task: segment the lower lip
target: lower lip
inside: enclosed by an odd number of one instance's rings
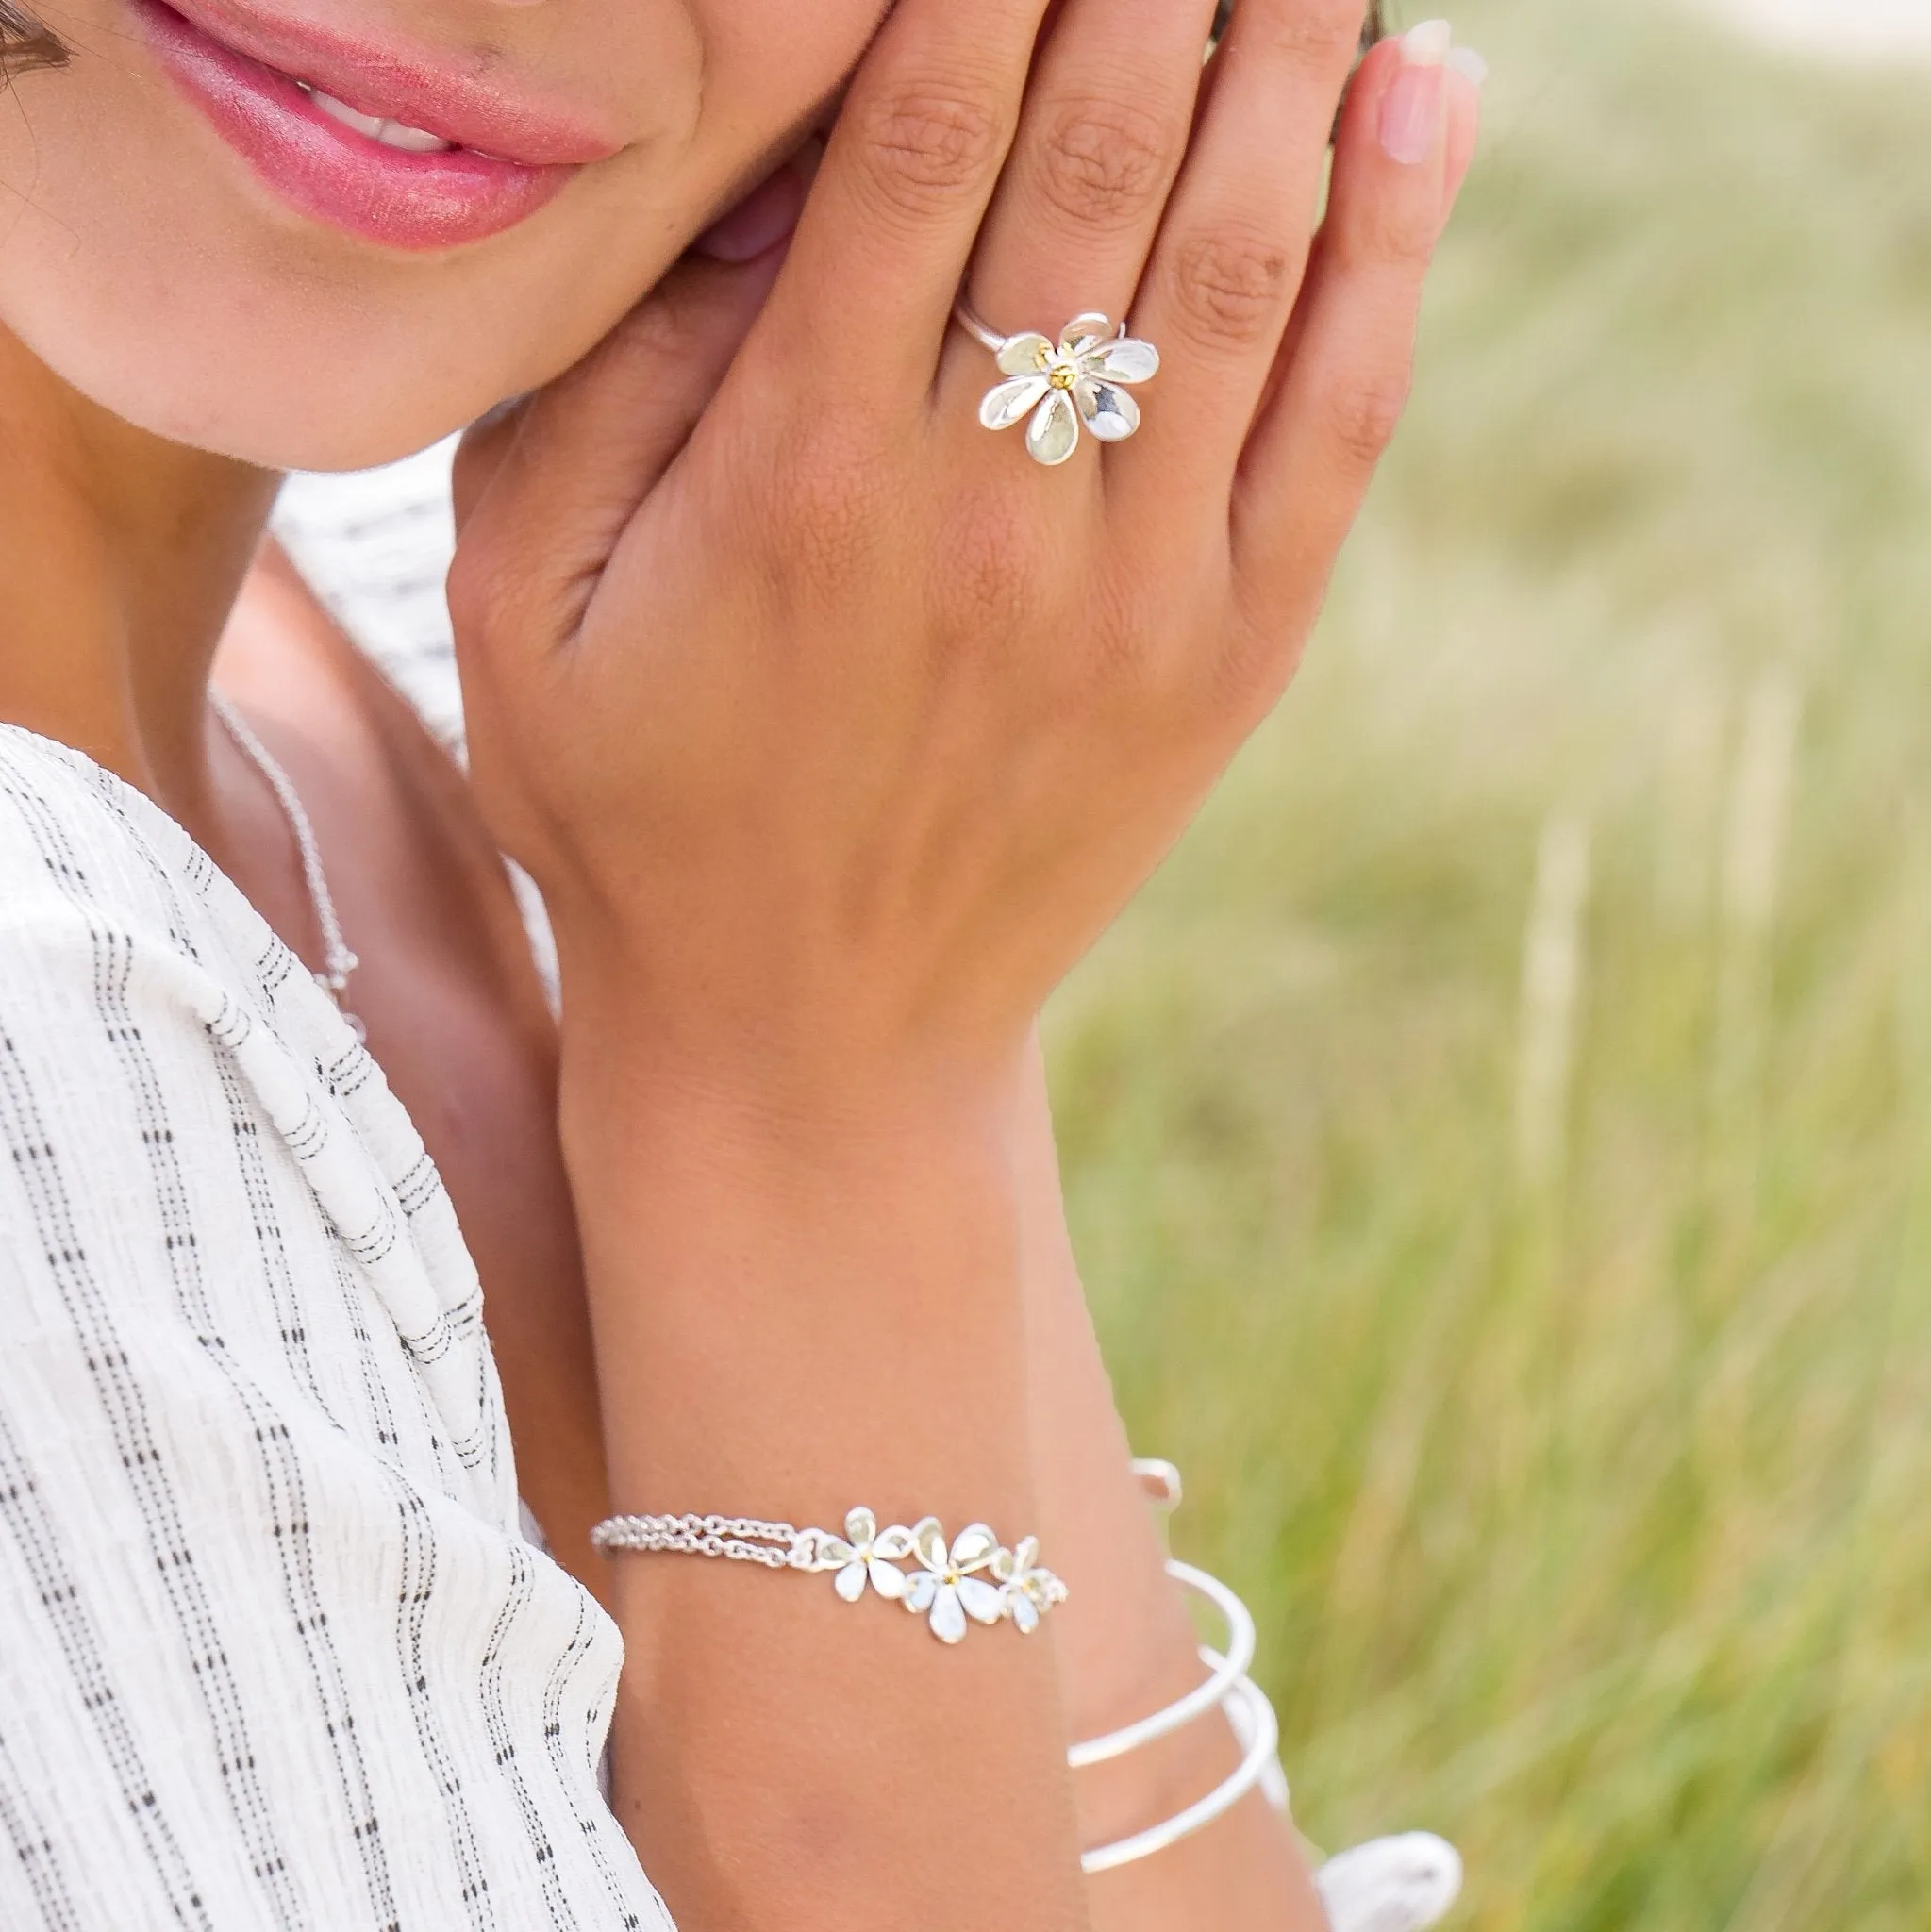
[[[284,201],[309,217],[365,241],[408,251],[445,250],[479,242],[512,228],[547,206],[579,171],[574,165],[526,165],[459,148],[430,154],[410,154],[365,138],[324,113],[291,78],[221,45],[158,0],[134,0],[161,63],[175,85],[201,109],[215,130]]]

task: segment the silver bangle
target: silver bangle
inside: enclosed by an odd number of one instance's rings
[[[1270,1767],[1276,1765],[1279,1737],[1277,1719],[1268,1699],[1251,1678],[1238,1678],[1225,1705],[1238,1734],[1245,1733],[1246,1748],[1240,1765],[1216,1789],[1173,1817],[1140,1832],[1081,1854],[1081,1871],[1090,1876],[1151,1857],[1191,1836],[1224,1815],[1265,1780]],[[1204,1659],[1220,1660],[1215,1653],[1203,1650]]]
[[[600,1551],[684,1554],[832,1575],[839,1598],[855,1604],[870,1592],[925,1617],[934,1635],[950,1645],[962,1641],[972,1621],[990,1627],[1006,1621],[1026,1636],[1068,1595],[1064,1582],[1039,1563],[1039,1541],[1031,1536],[1007,1548],[985,1523],[971,1524],[948,1543],[936,1516],[880,1529],[874,1512],[861,1506],[847,1513],[843,1537],[819,1528],[799,1529],[787,1523],[713,1515],[631,1515],[611,1517],[594,1526],[590,1540]]]
[[[1172,1734],[1226,1701],[1253,1666],[1257,1638],[1251,1612],[1228,1586],[1196,1567],[1169,1559],[1166,1573],[1188,1589],[1211,1601],[1226,1622],[1228,1636],[1225,1656],[1203,1650],[1203,1658],[1215,1658],[1209,1676],[1180,1699],[1147,1717],[1101,1737],[1073,1746],[1068,1755],[1069,1766],[1076,1771],[1123,1756]]]
[[[1082,1871],[1090,1874],[1118,1868],[1161,1852],[1221,1818],[1258,1786],[1277,1811],[1287,1812],[1290,1793],[1278,1758],[1279,1724],[1269,1699],[1249,1675],[1257,1643],[1254,1620],[1243,1603],[1224,1582],[1194,1567],[1169,1558],[1166,1574],[1216,1605],[1227,1625],[1227,1651],[1224,1654],[1203,1644],[1198,1655],[1209,1672],[1203,1683],[1173,1704],[1140,1721],[1071,1748],[1068,1763],[1075,1770],[1115,1758],[1164,1738],[1217,1707],[1224,1709],[1243,1753],[1239,1768],[1211,1791],[1167,1821],[1082,1855]],[[1133,1466],[1152,1506],[1170,1514],[1181,1501],[1180,1472],[1168,1461],[1145,1459]]]

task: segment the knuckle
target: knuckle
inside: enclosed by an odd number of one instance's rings
[[[1196,237],[1180,248],[1175,266],[1174,298],[1197,338],[1234,348],[1248,348],[1280,324],[1300,258],[1277,239],[1252,232],[1218,231]]]
[[[1273,52],[1289,61],[1323,70],[1342,69],[1352,61],[1360,48],[1364,12],[1361,0],[1308,0],[1293,9],[1276,9],[1276,16],[1267,30]]]
[[[871,175],[886,202],[916,215],[983,184],[997,167],[1004,146],[1004,120],[988,94],[967,84],[927,84],[903,87],[864,106],[856,131],[871,162]]]
[[[1359,212],[1346,255],[1352,265],[1367,267],[1392,263],[1407,272],[1425,271],[1439,238],[1442,222],[1439,205],[1411,196],[1393,195],[1376,200]]]
[[[1361,375],[1337,386],[1328,399],[1328,421],[1335,441],[1347,458],[1368,469],[1378,463],[1392,441],[1407,407],[1411,382],[1411,366],[1405,360],[1379,373]]]
[[[1053,115],[1040,139],[1036,164],[1041,194],[1056,212],[1080,226],[1118,227],[1137,222],[1157,207],[1177,166],[1178,149],[1169,129],[1157,116],[1120,101],[1084,100],[1065,104]]]

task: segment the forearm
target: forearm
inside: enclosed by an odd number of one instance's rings
[[[893,1523],[937,1514],[950,1534],[981,1518],[1009,1541],[1036,1527],[1009,1092],[850,1094],[816,1118],[723,1086],[685,1082],[609,1026],[590,1024],[579,1000],[566,1024],[563,1130],[585,1237],[615,1501],[624,1511],[739,1513],[834,1528],[860,1502]],[[930,1927],[969,1926],[1020,1899],[1029,1924],[1072,1932],[1085,1923],[1053,1646],[1002,1625],[943,1649],[918,1619],[877,1598],[841,1603],[827,1579],[670,1555],[618,1557],[616,1602],[629,1651],[614,1738],[618,1810],[687,1932],[898,1928],[910,1914]]]
[[[1100,1736],[1163,1707],[1200,1682],[1203,1669],[1181,1594],[1163,1572],[1164,1552],[1130,1467],[1130,1454],[1092,1330],[1066,1228],[1042,1062],[1036,1054],[1026,1073],[1020,1134],[1022,1242],[1034,1445],[1041,1524],[1073,1593],[1055,1624],[1065,1701],[1074,1737]],[[1181,1925],[1211,1925],[1219,1932],[1324,1932],[1326,1923],[1290,1832],[1257,1790],[1224,1818],[1161,1854],[1090,1880],[1090,1907],[1096,1932],[1173,1932]],[[1211,1790],[1234,1770],[1241,1755],[1224,1720],[1211,1713],[1167,1740],[1077,1774],[1075,1787],[1083,1844],[1109,1842],[1163,1819]]]

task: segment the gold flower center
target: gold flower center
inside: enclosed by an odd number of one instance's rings
[[[1052,388],[1063,391],[1072,391],[1078,378],[1077,369],[1070,363],[1061,362],[1057,364],[1048,372],[1048,379]]]

